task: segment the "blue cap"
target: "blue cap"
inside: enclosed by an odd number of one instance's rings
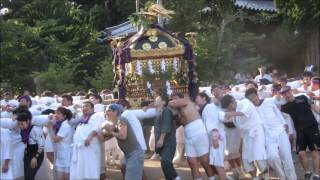
[[[122,113],[123,109],[121,105],[117,104],[110,104],[107,109],[108,110],[114,111],[118,111],[118,112]]]

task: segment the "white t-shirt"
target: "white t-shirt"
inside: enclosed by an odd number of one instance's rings
[[[147,150],[147,145],[146,147],[145,139],[143,133],[142,127],[140,122],[139,119],[144,119],[151,118],[156,116],[156,111],[153,107],[152,109],[148,109],[146,112],[142,110],[127,110],[123,112],[121,116],[126,117],[131,126],[136,137],[138,142],[143,150]]]
[[[273,137],[278,135],[284,131],[285,129],[284,124],[285,126],[286,122],[277,106],[276,105],[273,98],[266,98],[259,107],[257,107],[259,113],[263,121],[263,125],[265,130],[270,137]]]
[[[296,89],[301,93],[305,93],[312,92],[311,86],[309,86],[305,89],[303,85],[302,85],[298,88]]]
[[[71,156],[72,150],[70,145],[71,145],[73,141],[73,137],[74,129],[68,122],[66,119],[61,125],[61,126],[57,134],[57,136],[62,137],[63,139],[55,144],[55,150],[56,154],[55,165],[59,167],[69,167],[70,165]]]
[[[220,130],[218,131],[223,134],[224,134],[224,126],[222,122],[220,121],[219,120],[219,114],[220,108],[214,104],[212,102],[211,104],[207,104],[204,109],[202,113],[202,118],[206,127],[207,132],[208,134],[214,129]]]
[[[244,116],[237,116],[237,117],[234,122],[237,127],[244,130],[252,130],[256,128],[258,124],[259,125],[262,125],[263,123],[263,122],[256,108],[251,101],[246,98],[242,100],[237,102],[237,105],[236,112],[240,112],[244,114]]]
[[[254,80],[256,83],[260,83],[260,80],[262,79],[266,79],[271,82],[270,83],[272,82],[272,77],[268,74],[264,74],[263,76],[259,75],[256,76]]]
[[[0,101],[0,105],[3,106],[18,107],[19,106],[19,102],[17,100],[13,99],[7,101],[3,99]]]
[[[95,104],[94,107],[94,112],[97,112],[95,113],[100,112],[104,112],[105,108],[105,105],[101,104]]]

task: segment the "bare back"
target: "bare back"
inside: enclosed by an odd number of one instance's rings
[[[172,107],[180,109],[179,110],[179,114],[181,118],[180,119],[180,123],[184,126],[193,121],[201,118],[199,113],[197,109],[195,104],[189,99],[185,98],[182,99],[174,100],[169,103]]]

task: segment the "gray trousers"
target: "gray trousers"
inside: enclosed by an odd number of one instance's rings
[[[164,174],[166,180],[171,180],[175,179],[178,175],[175,169],[174,168],[173,163],[172,163],[176,148],[176,143],[174,142],[167,143],[169,142],[165,143],[160,154],[161,158],[161,167]]]
[[[126,168],[125,176],[125,180],[141,180],[143,175],[144,159],[144,154],[145,152],[139,147],[137,149],[127,154],[125,154]]]

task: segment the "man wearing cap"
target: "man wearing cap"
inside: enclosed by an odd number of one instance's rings
[[[313,163],[314,175],[313,179],[316,180],[320,179],[319,176],[319,161],[316,159],[319,159],[318,149],[320,145],[320,137],[319,133],[318,124],[312,112],[313,111],[319,113],[320,109],[309,99],[305,95],[301,95],[294,97],[291,90],[290,86],[285,86],[280,90],[281,95],[286,99],[287,103],[281,106],[282,112],[288,113],[291,117],[294,123],[295,128],[297,133],[297,150],[299,153],[300,158],[300,162],[305,170],[305,179],[311,178],[312,174],[308,166],[308,161],[306,157],[306,151],[307,147],[311,151],[312,159],[314,159]]]
[[[122,112],[121,116],[126,118],[130,124],[133,130],[135,136],[141,148],[144,152],[147,150],[146,142],[144,136],[142,128],[140,121],[142,119],[150,119],[154,117],[156,117],[157,113],[155,108],[151,108],[146,110],[138,109],[130,109],[131,107],[130,102],[124,99],[120,99],[117,103],[117,104],[121,105],[123,109],[123,114]],[[125,163],[127,162],[123,161],[124,164],[122,164],[122,172],[124,172],[124,168],[126,167]],[[143,175],[143,179],[145,179],[146,178],[144,172]]]
[[[109,139],[113,137],[116,137],[118,144],[120,148],[123,152],[125,156],[126,166],[125,175],[125,179],[141,180],[143,175],[144,155],[144,151],[141,147],[134,133],[133,127],[131,125],[125,117],[121,115],[122,111],[122,107],[116,104],[112,104],[108,106],[107,112],[108,120],[112,123],[105,126],[102,131],[105,137],[105,139]]]

